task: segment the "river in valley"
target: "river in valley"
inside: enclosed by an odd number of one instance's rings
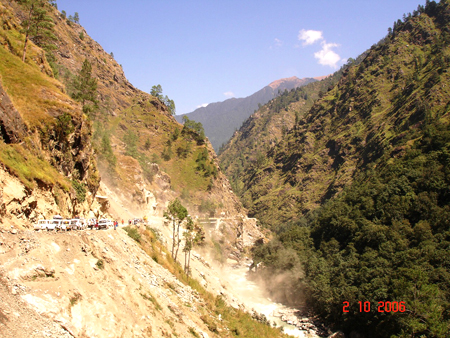
[[[311,319],[300,313],[298,309],[291,308],[271,300],[270,295],[265,291],[263,286],[254,281],[250,278],[249,271],[250,259],[240,264],[223,264],[220,268],[214,261],[209,252],[202,252],[201,254],[193,252],[193,264],[192,269],[200,273],[197,279],[202,280],[206,288],[205,282],[214,285],[214,289],[220,294],[220,284],[232,297],[225,297],[229,299],[234,298],[234,305],[238,304],[243,305],[248,312],[255,312],[260,315],[264,315],[270,323],[283,328],[283,332],[294,337],[309,338],[318,338],[323,336],[317,333],[322,331],[316,327]],[[171,236],[171,228],[162,226],[163,221],[157,222],[156,217],[153,224],[158,224],[157,227],[166,238],[165,242],[170,248]],[[204,258],[206,258],[211,264],[207,264]],[[201,265],[194,265],[198,262]],[[209,268],[205,270],[205,265]]]
[[[297,310],[272,301],[260,285],[248,278],[248,273],[249,269],[247,265],[240,265],[232,267],[228,266],[223,268],[221,279],[225,279],[228,282],[230,290],[247,309],[254,309],[257,313],[262,314],[272,323],[275,323],[277,327],[283,327],[284,333],[288,334],[294,337],[320,337],[317,333],[317,329],[308,318],[301,316],[299,318]]]

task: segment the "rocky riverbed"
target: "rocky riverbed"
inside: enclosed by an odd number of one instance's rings
[[[250,262],[248,261],[238,265],[223,267],[221,273],[228,286],[227,290],[234,295],[234,296],[246,310],[254,313],[254,317],[260,320],[267,320],[273,325],[279,326],[283,327],[285,333],[295,337],[327,337],[327,334],[318,321],[313,318],[308,317],[298,309],[291,308],[272,301],[269,296],[260,285],[248,278],[249,268]]]

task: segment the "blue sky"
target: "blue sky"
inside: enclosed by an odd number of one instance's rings
[[[277,79],[294,76],[301,78],[327,75],[338,69],[350,57],[355,58],[387,34],[387,29],[405,13],[412,12],[420,4],[425,4],[425,0],[314,0],[310,1],[292,0],[225,0],[221,1],[173,0],[154,1],[140,0],[57,0],[59,10],[65,10],[69,16],[79,12],[80,22],[92,38],[101,44],[108,53],[112,51],[118,63],[122,65],[128,80],[139,89],[149,92],[153,85],[161,84],[164,94],[175,101],[177,114],[189,113],[203,104],[225,100],[230,97],[244,97],[252,94]]]

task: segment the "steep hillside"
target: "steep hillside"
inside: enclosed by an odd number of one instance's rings
[[[23,36],[19,32],[21,28],[20,23],[11,8],[2,2],[0,6],[0,131],[0,217],[5,221],[18,224],[59,213],[65,216],[86,215],[93,207],[94,197],[99,185],[99,177],[91,143],[91,121],[83,113],[79,104],[71,99],[65,92],[63,85],[52,77],[52,72],[42,49],[30,43],[28,47],[28,55],[24,64],[21,59],[23,47]]]
[[[298,88],[285,92],[259,109],[246,120],[241,127],[223,147],[219,155],[221,166],[229,179],[233,189],[237,195],[242,197],[244,190],[243,173],[248,167],[261,166],[265,160],[265,154],[270,148],[274,147],[310,108],[317,99],[338,81],[342,74],[342,71],[335,74],[320,81],[313,82]]]
[[[192,260],[192,276],[188,278],[181,267],[173,262],[169,252],[158,239],[170,240],[165,229],[170,230],[160,222],[151,229],[142,227],[135,230],[133,240],[121,228],[116,230],[67,232],[61,233],[20,231],[12,232],[0,230],[0,296],[2,303],[0,310],[0,330],[2,338],[54,337],[187,337],[287,337],[277,329],[253,319],[251,313],[230,290],[230,285],[224,280],[217,278],[219,271],[211,267],[204,256],[194,252]]]
[[[245,98],[233,98],[220,102],[210,103],[208,106],[199,108],[192,112],[187,114],[176,116],[177,120],[181,122],[184,115],[193,120],[202,123],[206,134],[217,153],[221,146],[227,142],[231,137],[236,129],[261,105],[266,103],[278,95],[278,93],[305,85],[316,80],[312,78],[299,79],[295,77],[281,79],[273,82],[257,92]]]
[[[36,46],[30,40],[26,60],[31,66],[37,62],[36,71],[41,77],[47,76],[50,88],[46,91],[42,90],[42,111],[47,111],[52,119],[72,108],[68,105],[72,104],[84,122],[88,133],[93,129],[92,142],[82,139],[82,146],[92,151],[91,144],[97,155],[99,171],[96,184],[80,181],[97,187],[100,174],[107,186],[119,195],[130,212],[129,217],[147,214],[161,214],[168,200],[179,195],[194,213],[216,214],[225,213],[230,216],[242,216],[242,205],[232,192],[227,180],[218,167],[214,152],[206,140],[199,140],[194,131],[186,129],[176,121],[162,102],[158,99],[133,87],[126,78],[120,65],[96,42],[89,36],[82,26],[66,18],[53,7],[47,5],[47,14],[53,22],[54,47],[45,51]],[[18,69],[22,67],[20,60],[23,48],[24,35],[19,32],[27,14],[20,2],[12,1],[2,5],[2,19],[4,23],[2,31],[4,51]],[[44,136],[49,128],[42,125],[43,118],[35,113],[26,115],[36,104],[31,96],[33,90],[17,91],[7,81],[14,75],[17,81],[23,81],[23,70],[9,73],[11,69],[5,56],[2,75],[4,84],[14,103],[22,118],[29,119]],[[87,105],[86,114],[82,114],[80,104],[73,101],[70,97],[77,93],[77,84],[84,62],[92,67],[92,78],[97,80],[95,100]],[[88,176],[87,164],[83,163],[84,167],[74,164],[81,174],[81,180]],[[50,96],[59,91],[65,99],[58,98],[58,106],[52,107],[53,100]],[[8,130],[4,132],[2,127],[2,134],[14,135]],[[35,79],[30,77],[30,85]],[[76,135],[70,134],[72,140]]]
[[[55,16],[56,26],[55,32],[58,37],[56,56],[56,68],[61,79],[65,84],[68,92],[73,91],[73,78],[80,70],[85,59],[92,63],[94,77],[98,78],[98,109],[90,114],[94,127],[94,146],[98,154],[100,171],[103,179],[111,189],[116,190],[133,213],[161,213],[167,201],[175,196],[181,196],[194,212],[200,212],[199,207],[207,201],[214,212],[217,208],[217,213],[224,211],[236,215],[241,211],[242,207],[230,190],[227,182],[214,160],[214,153],[206,141],[197,139],[193,133],[177,123],[164,104],[157,98],[135,88],[127,81],[119,64],[94,41],[80,25],[66,20],[57,12]]]
[[[39,0],[33,2],[0,0],[0,254],[2,258],[0,266],[0,335],[7,337],[149,337],[154,336],[205,337],[256,336],[283,337],[279,330],[252,318],[250,309],[244,309],[222,285],[217,275],[200,255],[193,253],[193,273],[188,277],[159,240],[169,244],[170,236],[149,227],[129,228],[135,242],[122,231],[36,232],[29,230],[33,221],[60,214],[64,217],[118,216],[135,217],[152,216],[159,221],[154,225],[171,234],[161,217],[169,201],[179,196],[192,216],[218,216],[203,249],[213,249],[213,258],[225,263],[230,257],[239,262],[247,247],[262,236],[248,217],[217,164],[217,158],[210,144],[193,129],[178,124],[161,100],[133,87],[126,79],[120,66],[76,23],[67,19],[52,5],[54,1]],[[32,20],[40,20],[49,30],[45,40],[39,25],[27,33],[29,15],[38,7]],[[193,277],[203,279],[207,292]],[[96,198],[110,203],[98,204]],[[128,213],[117,214],[119,209]]]
[[[308,211],[316,208],[351,183],[357,172],[385,164],[389,159],[402,156],[417,138],[421,137],[423,123],[431,121],[447,122],[449,109],[448,66],[448,49],[445,42],[448,37],[446,12],[433,13],[429,10],[428,14],[416,15],[403,22],[397,23],[394,32],[385,39],[372,47],[361,64],[347,69],[337,85],[326,93],[278,144],[270,150],[262,164],[257,167],[249,167],[244,176],[244,200],[251,213],[266,225],[275,226],[281,222],[298,219]]]
[[[253,220],[247,218],[246,212],[218,165],[216,155],[209,142],[194,130],[179,124],[158,97],[154,97],[135,88],[127,81],[120,66],[86,32],[81,26],[63,17],[61,13],[45,1],[41,1],[51,22],[54,46],[50,48],[34,45],[35,37],[29,40],[24,64],[22,59],[25,36],[21,24],[25,19],[24,2],[1,2],[2,23],[0,34],[2,41],[0,66],[1,78],[0,94],[2,98],[0,115],[2,139],[0,143],[0,227],[29,228],[36,219],[49,218],[56,214],[69,218],[77,216],[102,218],[106,216],[125,221],[135,217],[162,216],[169,202],[178,196],[193,217],[215,217],[220,230],[208,239],[207,245],[217,252],[215,258],[223,262],[229,258],[240,261],[249,245],[262,236]],[[70,97],[79,97],[82,74],[89,73],[90,81],[96,83],[96,89],[90,98],[76,101]]]
[[[244,196],[262,223],[276,231],[275,239],[268,243],[259,243],[253,249],[254,264],[260,266],[258,273],[277,299],[290,301],[300,307],[306,304],[331,325],[352,337],[425,337],[442,338],[450,336],[450,277],[448,255],[450,244],[449,224],[450,206],[449,192],[450,104],[449,43],[450,1],[445,0],[438,3],[431,1],[395,23],[386,39],[373,46],[362,63],[346,70],[338,84],[326,93],[278,144],[268,152],[268,159],[262,166],[248,170],[244,178],[247,190]]]

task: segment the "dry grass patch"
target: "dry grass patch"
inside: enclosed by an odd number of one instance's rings
[[[62,92],[63,88],[62,84],[42,73],[37,66],[26,64],[21,61],[19,57],[13,55],[8,51],[0,46],[0,72],[2,84],[10,97],[15,107],[20,113],[25,121],[31,128],[52,123],[54,120],[52,116],[60,115],[65,112],[69,113],[74,110],[69,97]]]
[[[39,181],[50,186],[59,185],[64,191],[69,191],[70,187],[68,180],[46,161],[40,159],[17,144],[6,145],[3,141],[0,141],[0,162],[6,166],[10,173],[18,177],[25,186],[32,189],[36,186],[36,182]]]

